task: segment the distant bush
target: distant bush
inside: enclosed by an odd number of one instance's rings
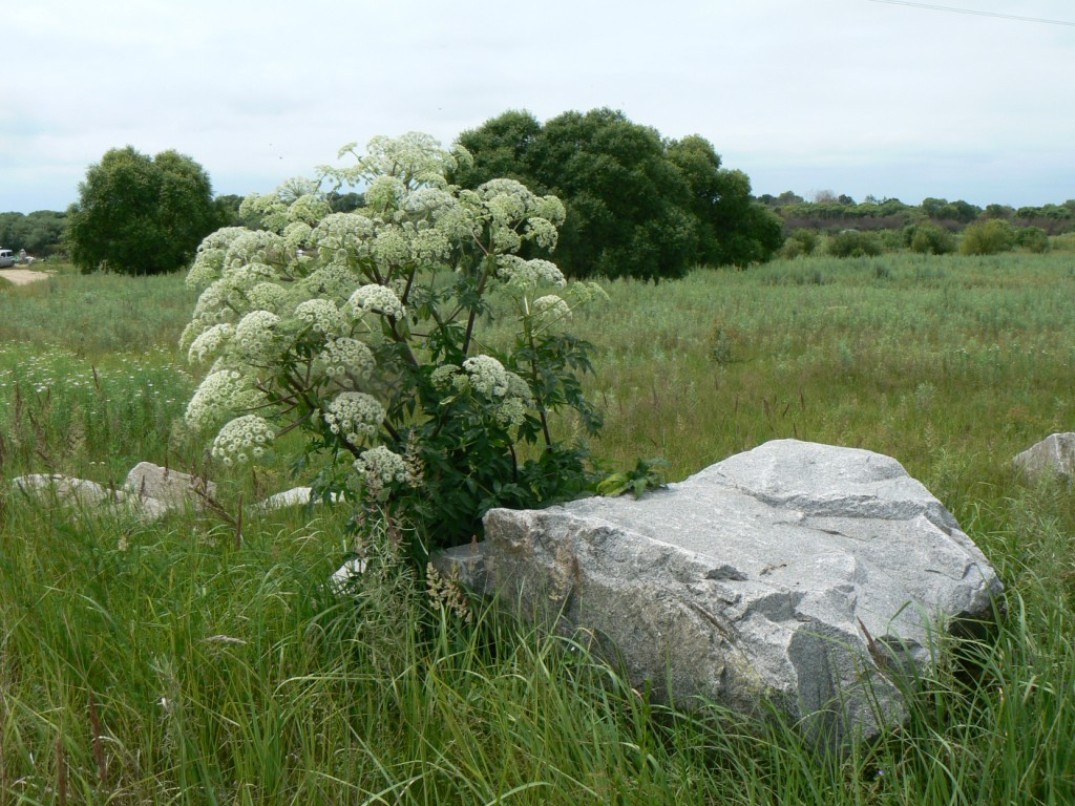
[[[814,254],[819,242],[819,234],[814,230],[801,228],[793,231],[785,241],[781,251],[781,256],[788,259]]]
[[[952,234],[943,228],[929,224],[921,224],[912,228],[909,244],[911,251],[921,254],[933,254],[937,255],[950,254],[956,250],[956,241]]]
[[[991,255],[1012,250],[1015,243],[1015,230],[1008,222],[1000,219],[991,219],[969,225],[963,232],[959,250],[962,255]]]
[[[879,237],[872,233],[865,233],[854,230],[845,230],[830,238],[827,245],[827,250],[830,255],[841,258],[851,257],[872,256],[880,255],[883,250]]]
[[[1015,234],[1015,243],[1019,246],[1033,253],[1040,254],[1047,252],[1050,248],[1050,243],[1049,238],[1045,230],[1035,226],[1029,226],[1017,230]]]

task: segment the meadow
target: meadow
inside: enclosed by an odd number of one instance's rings
[[[64,265],[45,282],[0,291],[0,803],[648,803],[978,804],[1075,802],[1075,493],[1057,479],[1031,484],[1011,469],[1011,456],[1054,432],[1075,430],[1075,253],[1056,251],[975,258],[897,255],[858,259],[804,258],[738,271],[699,270],[674,283],[607,282],[609,299],[578,315],[573,329],[595,347],[588,388],[606,420],[592,453],[610,470],[631,467],[638,458],[663,458],[669,482],[770,439],[788,437],[865,448],[894,456],[944,503],[996,566],[1006,585],[1004,612],[994,636],[961,642],[914,694],[909,722],[841,754],[818,754],[780,717],[746,721],[711,704],[687,715],[657,705],[571,639],[543,636],[481,602],[471,602],[469,620],[431,600],[389,557],[353,596],[339,597],[324,583],[351,548],[347,511],[320,508],[244,515],[240,542],[234,524],[243,504],[294,484],[285,463],[253,473],[214,468],[179,420],[196,382],[175,345],[196,299],[179,277],[82,276]],[[206,473],[220,484],[221,513],[180,512],[150,526],[116,513],[62,510],[56,501],[33,501],[10,486],[17,475],[52,471],[117,485],[142,460]],[[384,524],[366,524],[372,540]]]

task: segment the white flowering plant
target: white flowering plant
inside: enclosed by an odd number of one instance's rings
[[[583,395],[579,376],[591,370],[588,345],[565,330],[575,309],[603,292],[594,284],[568,283],[554,262],[519,257],[527,243],[545,252],[554,248],[565,207],[553,196],[538,196],[514,180],[498,179],[471,190],[450,185],[445,176],[470,156],[463,149],[445,150],[428,135],[410,134],[397,139],[375,138],[362,156],[350,145],[339,152],[355,158],[348,168],[319,167],[317,180],[291,180],[273,194],[247,197],[241,209],[245,221],[260,221],[261,228],[226,227],[203,240],[186,281],[202,291],[181,341],[190,361],[208,371],[186,411],[188,425],[214,435],[211,454],[225,464],[264,461],[279,436],[299,429],[307,435],[305,452],[293,465],[298,470],[313,466],[312,454],[328,457],[314,482],[323,495],[348,494],[364,505],[389,506],[414,520],[423,541],[415,554],[471,540],[485,511],[495,506],[532,507],[571,497],[590,485],[585,444],[556,438],[550,415],[560,409],[573,410],[586,435],[596,434],[601,420]],[[365,187],[365,206],[348,213],[332,212],[330,197],[344,185]],[[506,318],[512,326],[509,344],[485,335]]]

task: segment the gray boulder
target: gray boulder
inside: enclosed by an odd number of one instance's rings
[[[164,515],[169,507],[155,499],[142,497],[122,489],[110,489],[91,481],[55,474],[31,474],[17,477],[12,482],[16,489],[29,496],[58,506],[87,509],[94,508],[107,508],[124,511],[143,521],[156,520]]]
[[[181,508],[185,506],[202,506],[204,496],[215,497],[216,485],[212,482],[184,473],[148,462],[141,462],[129,471],[123,488],[129,493],[143,499],[153,499],[163,504],[168,508]]]
[[[1053,434],[1014,457],[1012,462],[1030,478],[1036,478],[1049,474],[1060,476],[1070,480],[1075,479],[1075,432]]]
[[[32,474],[15,478],[12,483],[20,491],[41,500],[50,500],[60,506],[89,508],[94,507],[124,510],[142,522],[151,522],[159,519],[170,511],[188,506],[199,507],[204,503],[200,493],[213,497],[216,489],[214,484],[196,477],[147,462],[141,462],[130,471],[122,488],[110,489],[91,481],[55,474]]]
[[[600,651],[619,660],[636,688],[651,681],[655,696],[685,708],[710,699],[745,713],[758,713],[771,702],[798,720],[813,739],[838,745],[854,732],[869,736],[905,718],[904,683],[933,663],[937,634],[958,619],[988,618],[1002,586],[989,563],[941,504],[894,459],[871,452],[781,439],[724,460],[683,481],[638,499],[591,498],[540,511],[491,510],[485,517],[486,540],[479,553],[467,546],[463,574],[489,587],[531,619],[557,624],[561,630],[592,635]],[[487,583],[474,566],[483,557]]]

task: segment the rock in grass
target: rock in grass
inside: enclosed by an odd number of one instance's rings
[[[129,493],[144,499],[153,499],[160,502],[169,508],[181,508],[188,505],[201,506],[203,502],[203,496],[215,497],[216,485],[212,482],[184,473],[148,462],[140,462],[129,472],[123,488]]]
[[[938,634],[961,619],[988,619],[1002,586],[993,568],[940,502],[894,459],[867,451],[781,439],[724,460],[684,481],[638,499],[591,498],[540,511],[491,510],[485,517],[485,556],[490,588],[529,618],[594,635],[603,652],[621,661],[634,687],[651,684],[654,697],[688,708],[702,701],[716,701],[744,713],[757,714],[772,703],[799,721],[811,739],[838,746],[855,732],[868,737],[905,718],[904,684],[933,664]]]
[[[1038,478],[1051,474],[1075,481],[1075,432],[1053,434],[1014,457],[1012,462],[1030,478]]]
[[[148,522],[159,519],[168,511],[169,507],[159,500],[130,493],[123,490],[113,490],[91,481],[55,474],[31,474],[15,478],[12,485],[23,493],[44,502],[62,507],[89,509],[121,509],[134,514],[141,521]]]

